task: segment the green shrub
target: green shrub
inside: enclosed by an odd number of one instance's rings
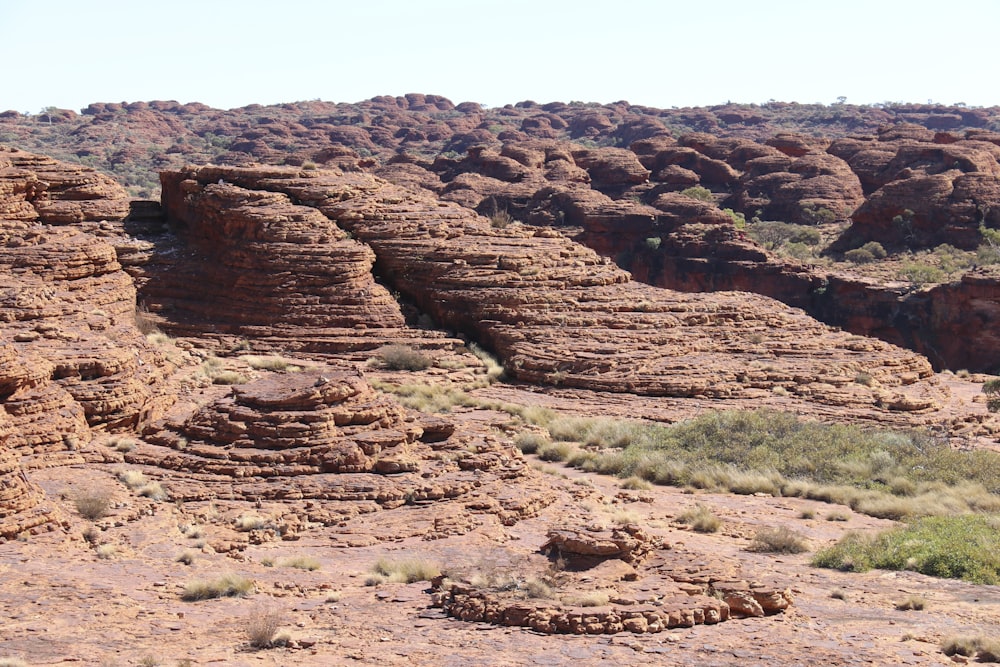
[[[866,251],[876,259],[883,259],[887,257],[887,253],[883,246],[878,242],[874,241],[870,241],[862,245],[860,249]]]
[[[1000,518],[996,515],[970,514],[958,516],[926,517],[915,521],[909,525],[870,536],[849,533],[833,546],[818,553],[812,563],[817,566],[852,571],[865,571],[872,568],[895,570],[913,570],[931,576],[960,579],[983,584],[1000,584]]]
[[[703,201],[715,203],[715,198],[712,192],[707,188],[700,186],[692,186],[681,191],[680,194]]]
[[[900,270],[901,277],[911,282],[920,284],[933,283],[939,283],[945,280],[945,273],[938,267],[927,264],[915,262],[908,262],[903,264]]]
[[[519,448],[522,453],[531,454],[537,452],[539,448],[549,445],[551,441],[548,437],[538,433],[529,431],[520,433],[515,439],[515,445]]]
[[[867,264],[875,261],[875,256],[869,251],[862,248],[858,248],[856,249],[849,250],[844,253],[845,260],[855,264]]]

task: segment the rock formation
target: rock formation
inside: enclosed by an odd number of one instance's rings
[[[940,390],[926,380],[932,374],[926,360],[888,345],[830,330],[800,312],[765,298],[740,294],[690,295],[656,289],[629,281],[629,275],[589,250],[552,231],[515,225],[500,230],[464,208],[440,203],[363,174],[324,172],[305,178],[296,170],[208,167],[165,177],[166,201],[178,198],[170,183],[185,183],[189,194],[223,180],[247,189],[282,193],[319,211],[375,250],[381,276],[439,323],[470,335],[498,353],[513,377],[529,382],[662,396],[748,397],[780,391],[823,404],[880,406],[888,409],[919,410],[933,408]],[[859,372],[875,379],[871,386],[854,382]]]

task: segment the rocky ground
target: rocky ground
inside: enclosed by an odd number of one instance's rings
[[[14,149],[0,152],[0,600],[4,608],[0,654],[32,665],[315,664],[735,664],[942,664],[941,639],[957,635],[995,634],[1000,618],[998,589],[904,572],[844,573],[810,567],[810,554],[851,530],[872,531],[894,524],[833,505],[795,498],[727,495],[665,487],[626,490],[618,479],[541,462],[513,445],[533,410],[674,422],[714,409],[775,408],[818,420],[928,429],[957,448],[997,448],[1000,425],[982,401],[983,375],[937,371],[916,343],[911,349],[825,324],[798,308],[725,282],[779,276],[771,286],[818,280],[817,274],[781,262],[744,237],[719,207],[652,184],[674,184],[736,178],[727,196],[745,194],[755,158],[786,183],[817,179],[814,190],[863,208],[885,202],[823,141],[823,158],[801,137],[746,144],[695,138],[581,152],[553,143],[476,148],[428,167],[401,159],[365,169],[357,155],[339,153],[345,169],[271,165],[184,167],[163,172],[161,206],[132,202],[119,184],[98,172]],[[880,137],[880,175],[890,163],[937,182],[944,159],[951,189],[978,184],[993,193],[990,138],[949,143],[905,127]],[[612,261],[616,230],[631,243],[658,229],[678,260],[722,259],[717,268],[671,274],[695,282],[717,274],[721,283],[703,292],[670,290],[638,260],[631,274]],[[966,348],[979,360],[991,339],[996,285],[987,273],[942,287],[984,318]],[[890,330],[895,322],[879,311],[889,301],[906,318],[914,290],[855,290],[855,277],[829,288],[872,304],[865,327]],[[749,551],[758,527],[791,526],[809,538],[809,551],[793,556]],[[719,533],[695,533],[677,518],[700,502],[723,520]],[[228,575],[239,596],[201,599],[191,586]],[[534,203],[522,222],[482,208],[488,198]],[[278,646],[252,647],[247,629],[270,618],[278,630]],[[936,338],[972,326],[935,306]],[[970,194],[934,204],[966,213],[963,230],[977,226]],[[388,576],[406,561],[425,580],[398,584]],[[525,106],[518,117],[522,128],[539,127],[544,109]],[[896,609],[910,595],[925,601],[924,611]],[[767,205],[779,210],[788,192],[775,188]],[[598,113],[579,127],[611,129]],[[939,147],[915,157],[910,141]],[[942,213],[932,207],[913,229]],[[411,354],[394,366],[390,352]],[[585,176],[587,188],[565,186]]]

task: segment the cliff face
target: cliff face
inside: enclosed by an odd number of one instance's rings
[[[782,392],[819,403],[917,410],[932,408],[941,390],[930,380],[931,368],[924,358],[889,345],[838,332],[776,301],[754,295],[721,293],[693,296],[636,283],[607,259],[551,230],[514,225],[501,229],[463,207],[444,203],[360,173],[317,172],[306,177],[298,170],[207,167],[164,177],[165,201],[177,202],[183,188],[186,201],[206,202],[221,180],[263,197],[276,192],[319,213],[375,250],[379,275],[396,290],[409,297],[440,325],[464,332],[497,351],[515,379],[554,385],[662,396],[750,397]],[[854,382],[860,372],[874,379],[871,386]]]

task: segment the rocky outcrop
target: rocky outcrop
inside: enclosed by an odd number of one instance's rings
[[[882,343],[831,330],[802,313],[769,299],[744,294],[686,295],[637,284],[606,259],[552,231],[513,225],[501,230],[462,207],[443,205],[366,175],[327,172],[305,179],[296,170],[275,170],[263,179],[256,171],[233,168],[206,168],[186,172],[184,180],[203,190],[221,179],[248,189],[278,191],[318,210],[374,249],[382,276],[437,322],[472,336],[502,356],[510,376],[529,382],[661,396],[750,397],[780,391],[814,402],[914,410],[933,408],[939,391],[928,379],[932,371],[925,359]],[[870,386],[854,382],[860,372],[874,378]]]
[[[738,568],[718,563],[702,554],[696,563],[684,549],[675,550],[654,540],[637,524],[618,529],[613,535],[561,528],[551,531],[542,551],[549,551],[556,564],[544,573],[533,574],[530,565],[522,563],[513,579],[490,583],[481,574],[473,577],[452,576],[435,580],[432,604],[443,609],[448,615],[461,620],[527,628],[547,634],[580,634],[655,633],[674,628],[719,623],[734,618],[759,617],[782,612],[792,604],[791,591],[778,580],[747,582]],[[631,566],[618,561],[618,567],[606,567],[619,558],[629,559]],[[595,580],[605,584],[603,591],[594,591]]]
[[[388,289],[374,281],[371,271],[375,257],[369,248],[353,239],[314,208],[293,202],[288,194],[248,189],[230,180],[228,171],[208,169],[164,173],[164,207],[177,233],[176,250],[169,253],[169,260],[150,264],[144,271],[143,299],[155,310],[169,316],[171,331],[192,333],[209,329],[257,339],[269,337],[280,347],[312,345],[313,350],[339,351],[376,347],[400,335],[405,319]],[[262,168],[245,172],[261,182],[287,174],[287,170]],[[196,173],[211,183],[194,180]]]
[[[6,197],[0,198],[0,210],[23,212],[15,217],[0,217],[0,271],[6,278],[0,290],[0,320],[14,357],[6,372],[14,379],[14,390],[4,397],[4,407],[18,425],[14,446],[28,453],[46,456],[85,446],[90,438],[80,416],[91,426],[116,429],[134,427],[154,417],[168,402],[162,385],[164,360],[136,328],[136,297],[132,281],[119,265],[114,247],[99,237],[111,236],[128,207],[124,191],[111,180],[88,169],[64,165],[47,158],[14,152],[0,154],[9,166],[3,170]]]

